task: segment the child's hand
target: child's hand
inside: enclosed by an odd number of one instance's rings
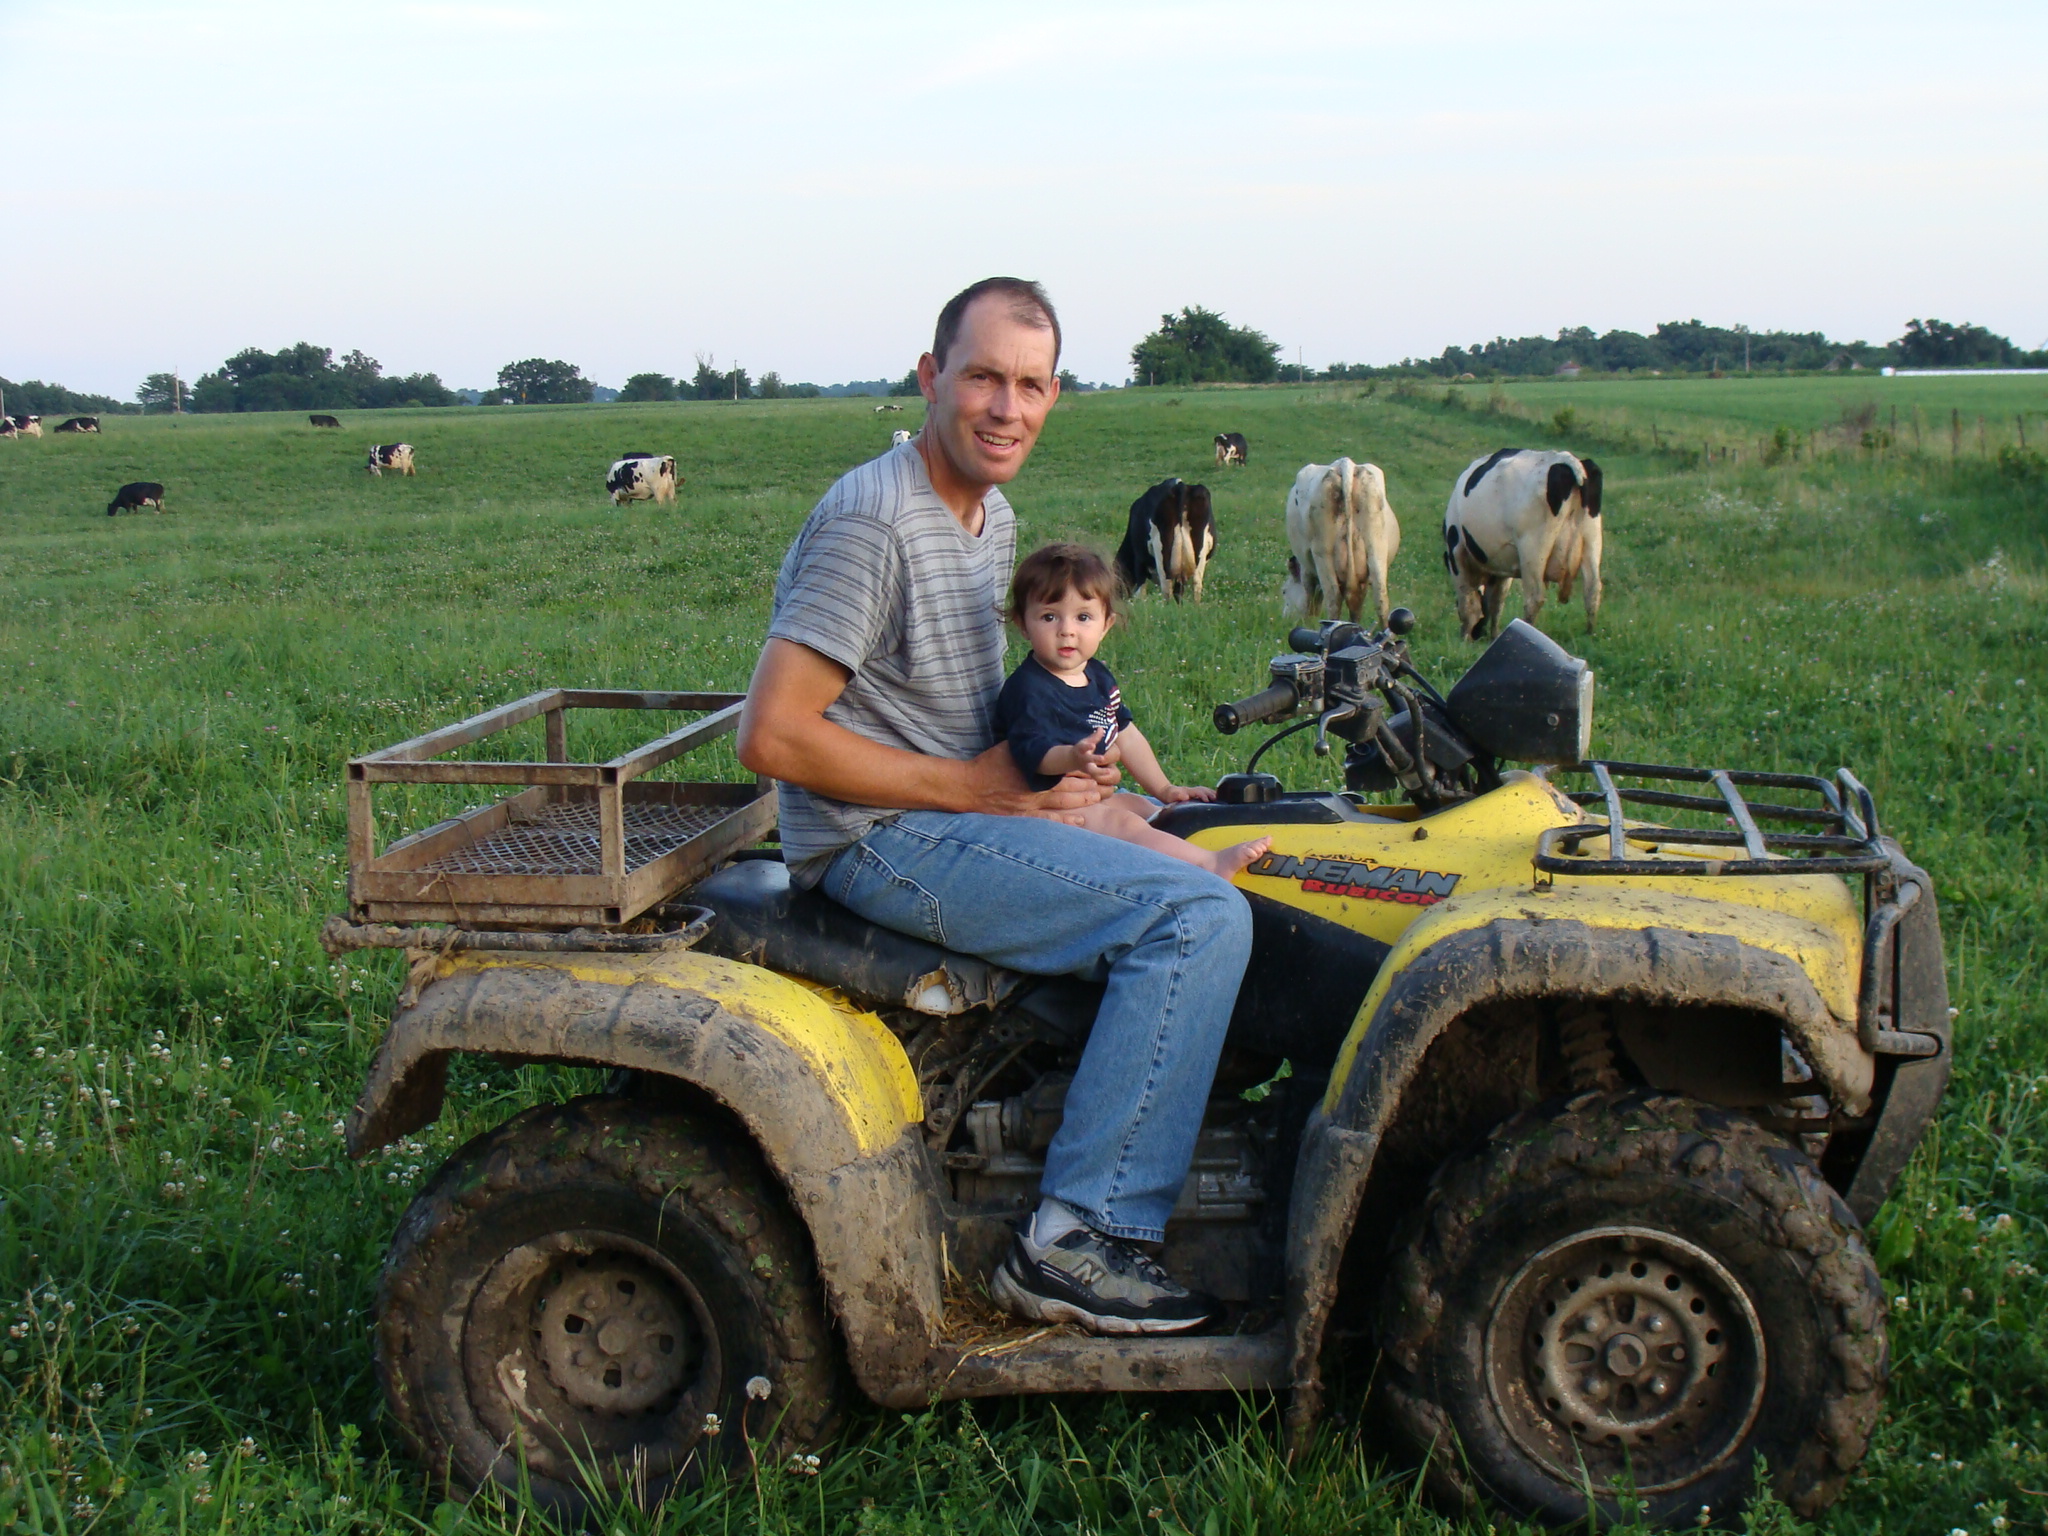
[[[1113,742],[1106,750],[1096,750],[1103,733],[1100,729],[1074,745],[1074,750],[1082,770],[1113,766],[1122,761],[1121,747]]]
[[[1157,796],[1163,803],[1172,804],[1190,801],[1213,802],[1216,797],[1216,792],[1212,787],[1166,785]]]
[[[1077,743],[1050,749],[1041,761],[1038,772],[1055,776],[1080,775],[1092,778],[1099,786],[1112,787],[1123,777],[1117,765],[1122,759],[1121,747],[1113,744],[1106,752],[1095,750],[1103,732],[1097,731]]]

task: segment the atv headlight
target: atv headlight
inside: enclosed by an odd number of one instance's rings
[[[1593,674],[1585,661],[1572,656],[1536,628],[1519,619],[1511,622],[1451,690],[1446,700],[1453,725],[1475,745],[1496,758],[1550,764],[1581,762],[1591,753]]]

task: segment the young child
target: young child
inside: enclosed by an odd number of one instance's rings
[[[1106,764],[1120,764],[1148,794],[1165,803],[1214,799],[1214,789],[1173,785],[1123,702],[1114,676],[1093,656],[1115,619],[1115,577],[1101,556],[1079,544],[1057,543],[1042,547],[1017,564],[1011,589],[1009,616],[1022,630],[1033,652],[1006,681],[996,704],[996,735],[1009,743],[1019,767],[1035,789],[1050,788],[1063,775]],[[1271,840],[1263,838],[1218,850],[1203,849],[1152,827],[1149,820],[1161,808],[1140,795],[1119,792],[1081,813],[1084,826],[1231,878],[1268,850]]]

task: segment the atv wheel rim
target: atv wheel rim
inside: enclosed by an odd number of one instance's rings
[[[679,1309],[668,1278],[628,1255],[610,1254],[583,1264],[553,1265],[534,1302],[534,1333],[549,1376],[569,1401],[580,1408],[615,1413],[641,1413],[670,1395],[681,1383],[689,1364],[690,1327]]]
[[[482,1424],[508,1454],[542,1476],[577,1481],[594,1462],[607,1482],[625,1465],[637,1476],[666,1476],[681,1464],[704,1435],[707,1414],[717,1407],[726,1371],[709,1307],[690,1280],[660,1252],[616,1231],[557,1231],[510,1249],[493,1265],[471,1300],[462,1349],[469,1401]]]
[[[1740,1282],[1713,1254],[1672,1234],[1641,1227],[1605,1227],[1581,1232],[1542,1249],[1507,1283],[1487,1325],[1485,1350],[1489,1395],[1505,1429],[1521,1450],[1565,1482],[1578,1486],[1588,1477],[1601,1490],[1626,1482],[1643,1494],[1680,1489],[1736,1455],[1760,1409],[1765,1381],[1765,1343],[1756,1314]]]

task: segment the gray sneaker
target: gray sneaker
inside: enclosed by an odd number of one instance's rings
[[[1136,1245],[1085,1227],[1073,1229],[1046,1246],[1034,1244],[1023,1231],[1016,1234],[1011,1250],[990,1281],[991,1294],[1000,1305],[1017,1316],[1046,1323],[1073,1323],[1097,1334],[1169,1334],[1196,1329],[1219,1314],[1220,1302],[1180,1285]]]

